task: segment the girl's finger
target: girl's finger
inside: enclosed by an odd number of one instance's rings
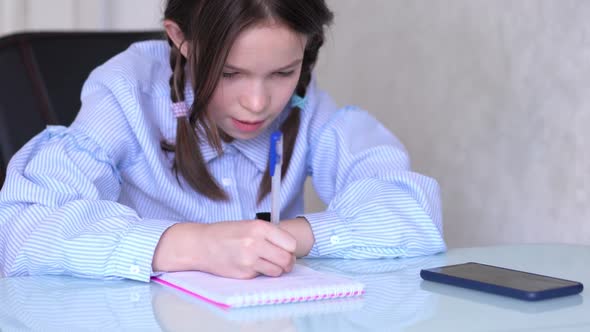
[[[267,276],[276,277],[280,276],[284,272],[282,267],[281,269],[281,267],[266,260],[262,258],[259,258],[254,265],[254,270],[259,273]]]

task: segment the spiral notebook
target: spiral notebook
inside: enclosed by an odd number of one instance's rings
[[[260,276],[253,279],[244,280],[225,278],[202,272],[193,271],[165,273],[156,277],[152,277],[152,281],[168,286],[193,296],[222,308],[230,308],[291,303],[360,296],[364,293],[364,284],[338,275],[318,271],[296,263],[292,271],[279,277],[272,277]]]

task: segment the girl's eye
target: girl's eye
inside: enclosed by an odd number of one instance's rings
[[[231,78],[235,77],[238,73],[236,72],[223,72],[222,75],[223,78]]]
[[[294,72],[294,70],[290,70],[292,71],[277,72],[274,74],[280,77],[287,77],[291,76]]]

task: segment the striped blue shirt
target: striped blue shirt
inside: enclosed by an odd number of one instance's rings
[[[92,72],[82,90],[82,108],[70,127],[50,126],[27,143],[11,160],[0,196],[0,272],[5,276],[49,274],[63,274],[94,278],[125,278],[148,281],[153,272],[151,266],[153,253],[161,235],[171,225],[181,222],[215,223],[219,221],[253,219],[256,212],[270,211],[270,196],[257,205],[257,192],[267,163],[269,137],[290,110],[288,106],[267,131],[253,139],[224,143],[221,155],[204,142],[200,147],[212,175],[226,191],[230,199],[223,202],[212,201],[196,192],[181,178],[179,183],[172,169],[173,154],[161,151],[161,140],[175,142],[176,120],[172,113],[168,80],[171,74],[168,59],[170,47],[163,41],[149,41],[135,44]],[[308,88],[301,114],[301,125],[288,172],[283,179],[281,195],[281,218],[286,219],[303,216],[310,222],[316,241],[310,253],[310,257],[361,258],[408,257],[444,252],[439,188],[435,180],[411,171],[407,152],[401,143],[382,125],[366,112],[354,107],[340,108],[312,82]],[[325,212],[304,214],[303,186],[309,175],[319,196],[328,206]],[[193,102],[192,90],[186,87],[187,102]]]

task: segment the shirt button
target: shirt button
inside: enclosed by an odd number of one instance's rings
[[[232,179],[230,178],[222,178],[222,182],[223,186],[227,187],[232,185],[233,183]]]
[[[140,269],[139,266],[135,265],[131,265],[129,269],[129,272],[133,274],[138,274],[140,273]]]
[[[334,235],[335,236],[331,236],[330,239],[331,244],[336,245],[340,244],[340,238],[338,236]]]

